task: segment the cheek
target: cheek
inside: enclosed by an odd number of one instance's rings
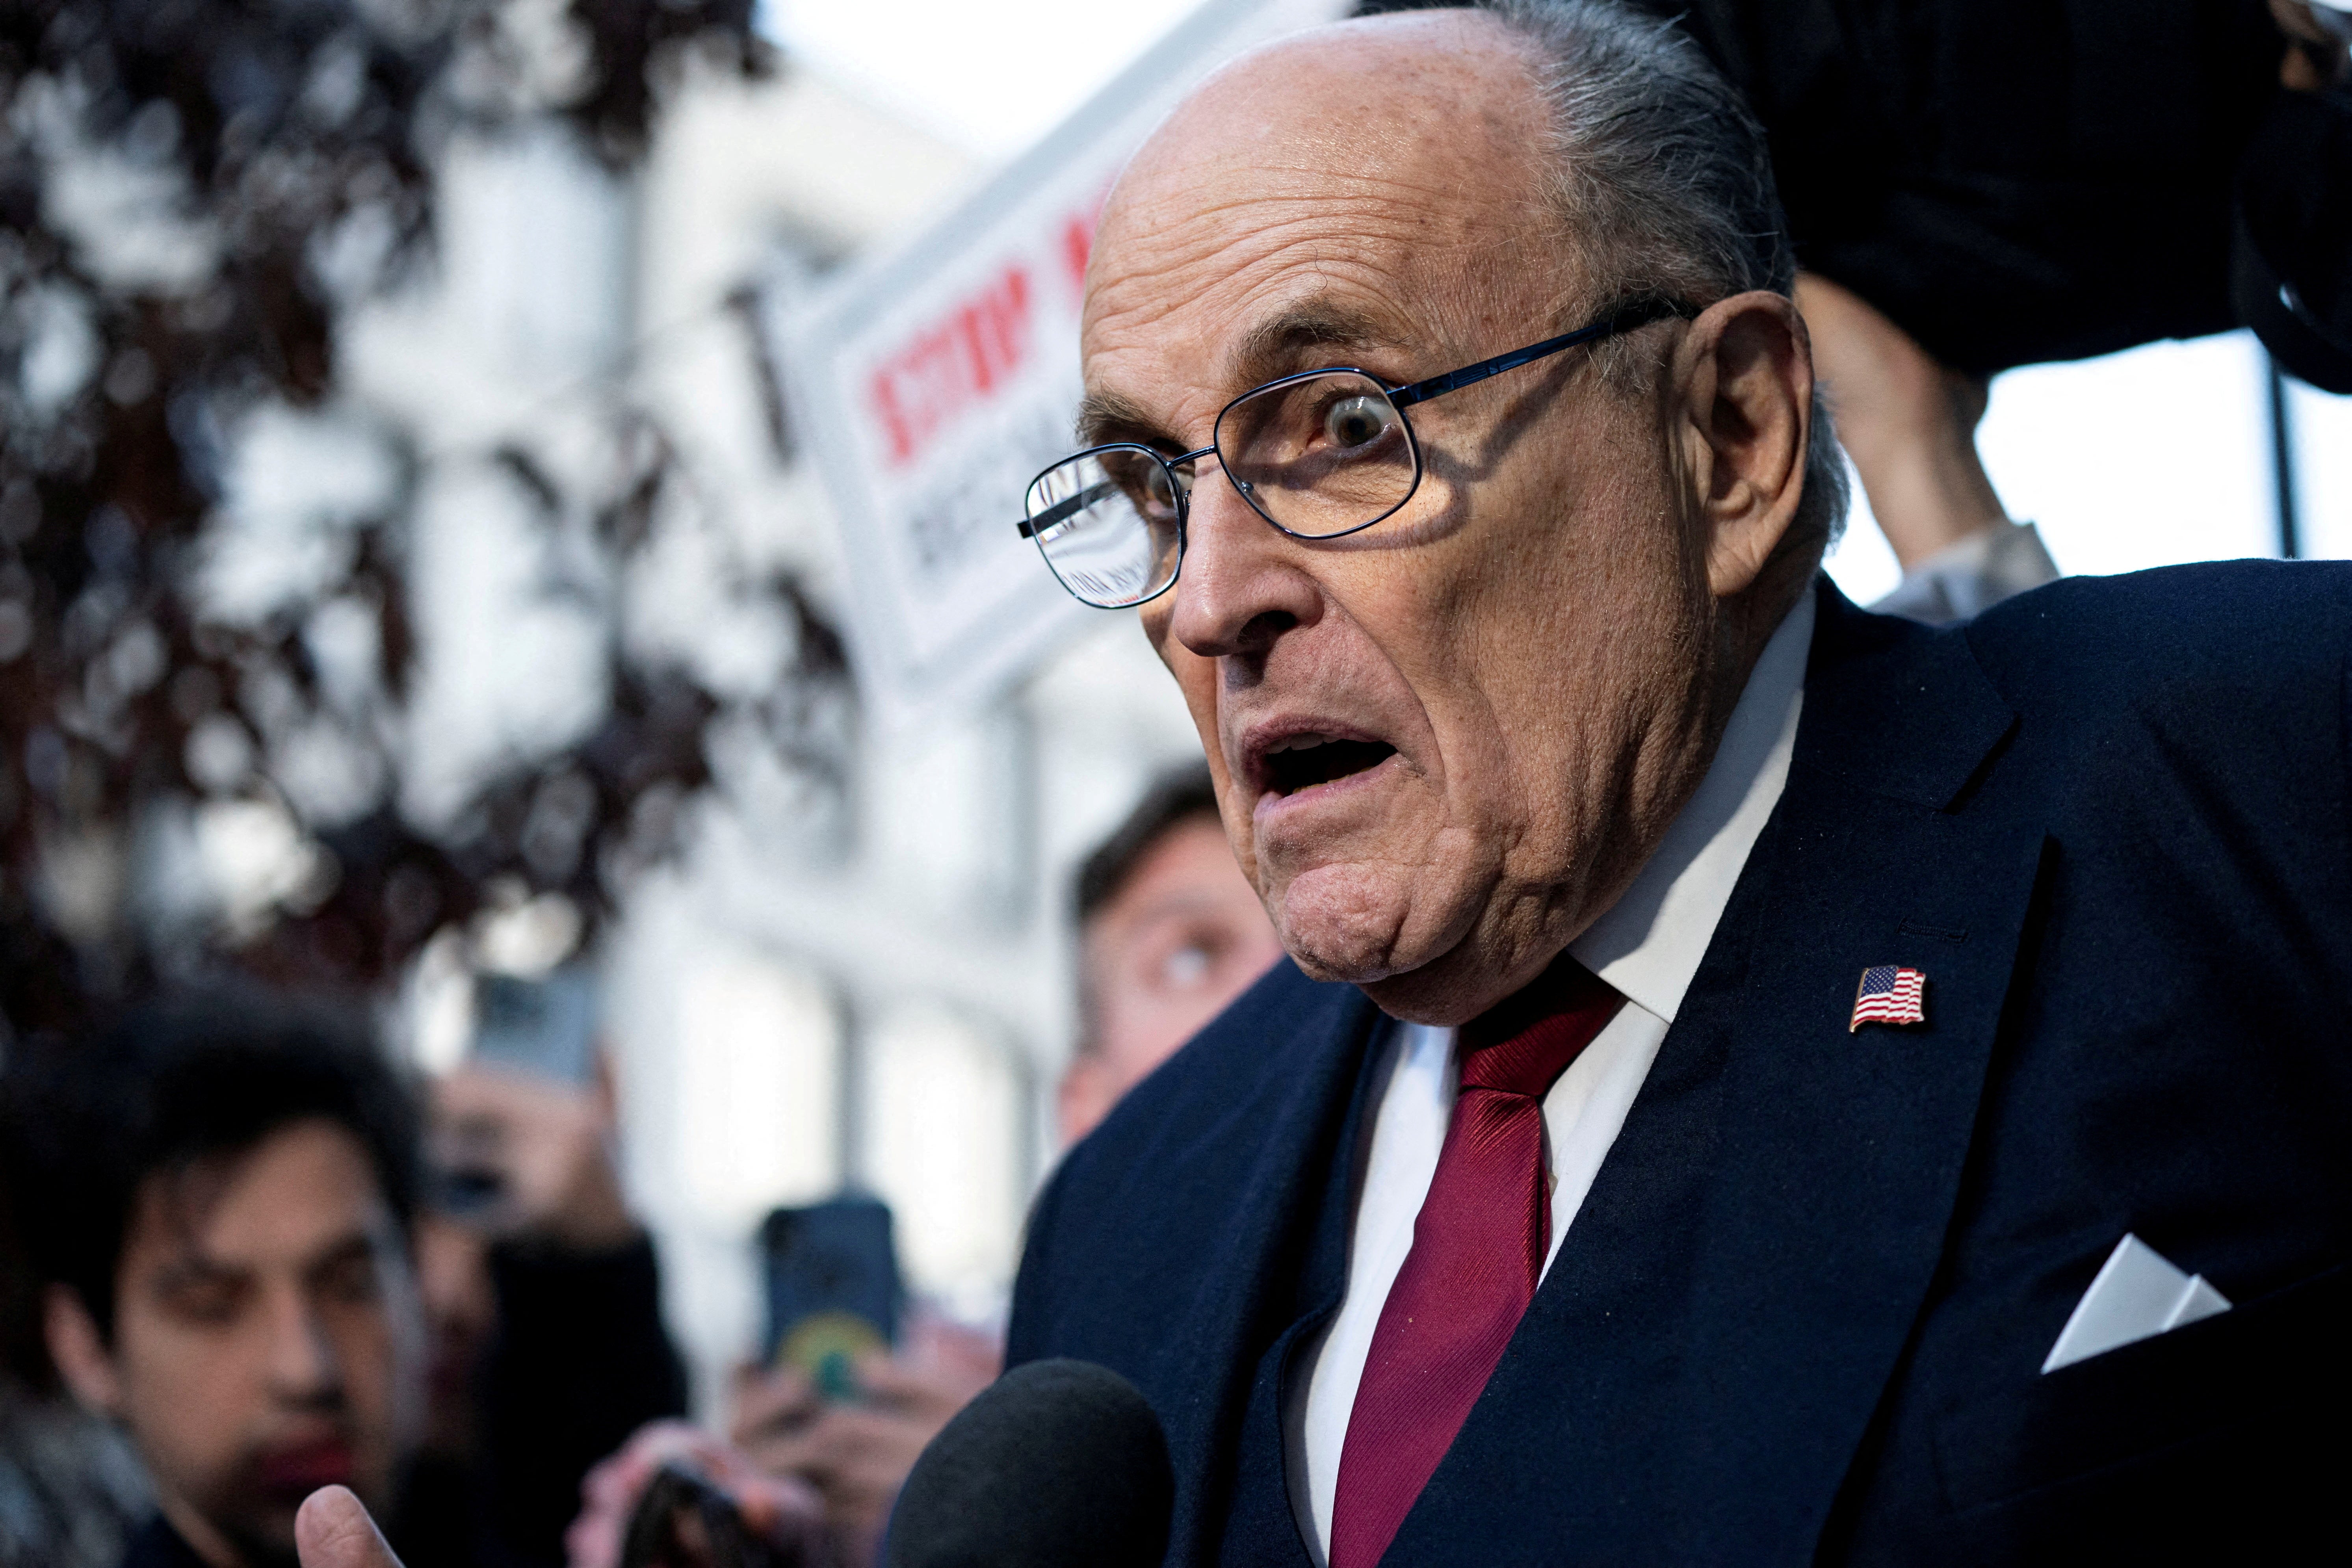
[[[381,1400],[376,1390],[384,1384],[395,1360],[395,1337],[386,1313],[380,1308],[352,1306],[327,1309],[325,1316],[337,1355],[352,1382],[351,1393],[355,1399]]]
[[[422,1342],[421,1333],[410,1334],[389,1310],[351,1310],[338,1315],[330,1327],[341,1362],[362,1491],[381,1495],[399,1458],[411,1447],[421,1430],[425,1408],[422,1358],[412,1347]]]
[[[1214,660],[1192,653],[1168,633],[1173,605],[1164,599],[1154,605],[1168,605],[1159,615],[1147,616],[1142,625],[1156,655],[1175,679],[1213,765],[1222,770],[1218,740],[1217,687],[1218,674]]]
[[[1451,574],[1452,593],[1428,613],[1444,630],[1433,648],[1433,685],[1467,694],[1444,719],[1464,764],[1479,774],[1465,788],[1509,797],[1516,815],[1556,795],[1589,765],[1612,757],[1625,741],[1622,731],[1655,684],[1670,684],[1682,665],[1690,616],[1673,523],[1655,490],[1625,479],[1581,486],[1574,516],[1548,521],[1532,502],[1525,509],[1532,524],[1499,537],[1497,557],[1477,571]]]
[[[163,1468],[175,1472],[182,1482],[216,1478],[239,1454],[248,1424],[267,1404],[265,1351],[256,1333],[195,1333],[171,1323],[119,1324],[118,1342],[125,1417]]]
[[[348,1394],[356,1407],[373,1413],[389,1411],[400,1404],[404,1382],[417,1371],[424,1336],[418,1314],[405,1310],[406,1298],[388,1288],[383,1301],[368,1305],[354,1304],[328,1310],[329,1331],[346,1373]]]
[[[1156,616],[1146,613],[1142,624],[1155,652],[1176,682],[1193,721],[1222,813],[1230,823],[1237,812],[1244,826],[1239,842],[1231,846],[1244,880],[1255,889],[1259,883],[1252,834],[1248,833],[1249,803],[1235,805],[1234,785],[1223,750],[1219,723],[1218,694],[1220,676],[1216,661],[1192,653],[1165,635],[1170,611],[1162,610]]]

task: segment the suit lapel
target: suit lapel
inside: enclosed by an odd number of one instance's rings
[[[1367,1053],[1381,1014],[1351,985],[1313,985],[1285,963],[1184,1049],[1192,1072],[1139,1089],[1073,1157],[1073,1170],[1055,1182],[1034,1225],[1024,1273],[1090,1283],[1045,1301],[1017,1297],[1013,1361],[1048,1352],[1102,1362],[1134,1381],[1160,1415],[1176,1475],[1176,1508],[1167,1562],[1216,1561],[1235,1503],[1258,1525],[1246,1561],[1297,1564],[1303,1557],[1279,1471],[1279,1357],[1265,1364],[1267,1349],[1345,1275],[1345,1205]],[[1059,1266],[1047,1261],[1061,1204],[1086,1204],[1074,1232],[1118,1240]],[[1273,1476],[1236,1477],[1242,1452],[1273,1458]],[[1244,1437],[1244,1419],[1268,1427],[1271,1442]],[[1171,1260],[1192,1260],[1202,1268],[1169,1268]],[[1150,1215],[1145,1228],[1121,1219]]]
[[[1285,1107],[1282,1123],[1272,1139],[1255,1145],[1251,1181],[1225,1234],[1228,1261],[1192,1321],[1203,1341],[1188,1352],[1195,1366],[1219,1368],[1218,1398],[1201,1424],[1171,1441],[1199,1455],[1197,1465],[1176,1457],[1181,1492],[1189,1468],[1203,1489],[1189,1507],[1180,1499],[1168,1561],[1306,1566],[1306,1553],[1289,1510],[1281,1427],[1281,1379],[1288,1348],[1303,1315],[1328,1309],[1318,1298],[1333,1292],[1345,1274],[1350,1152],[1361,1112],[1365,1060],[1381,1017],[1367,1000],[1345,1009]]]
[[[1742,877],[1657,1062],[1517,1336],[1392,1548],[1389,1562],[1809,1561],[1832,1500],[1926,1296],[1940,1253],[2043,848],[2041,824],[1999,812],[1979,786],[2013,721],[1959,637],[1857,613],[1826,584],[1788,788]],[[1924,1025],[1847,1028],[1861,970],[1886,963],[1926,973]]]

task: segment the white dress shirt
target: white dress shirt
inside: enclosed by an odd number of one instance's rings
[[[1807,591],[1769,640],[1729,718],[1718,752],[1695,794],[1625,894],[1569,947],[1573,955],[1625,996],[1625,1005],[1558,1079],[1543,1102],[1547,1164],[1554,1181],[1547,1272],[1643,1082],[1714,933],[1751,848],[1780,795],[1792,752],[1815,615],[1815,595]],[[1436,1168],[1456,1091],[1454,1029],[1405,1024],[1391,1029],[1379,1058],[1370,1135],[1358,1152],[1359,1175],[1345,1297],[1318,1342],[1304,1350],[1286,1414],[1288,1482],[1295,1513],[1317,1568],[1325,1568],[1341,1452],[1356,1394],[1381,1308],[1412,1245],[1414,1224]]]

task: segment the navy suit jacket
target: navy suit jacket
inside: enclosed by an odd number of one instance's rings
[[[2301,1538],[2344,1543],[2352,1308],[2352,757],[2347,754],[2352,568],[2238,563],[2053,584],[1946,631],[1861,613],[1824,584],[1790,778],[1624,1127],[1500,1364],[1386,1555],[1389,1564],[2165,1562],[2215,1550],[2243,1562]],[[1010,1330],[1012,1360],[1069,1354],[1113,1366],[1142,1388],[1166,1426],[1179,1481],[1171,1563],[1304,1565],[1286,1481],[1281,1413],[1297,1348],[1337,1306],[1344,1281],[1355,1151],[1381,1015],[1351,986],[1311,983],[1283,963],[1141,1087],[1062,1165],[1034,1212]],[[2043,1375],[2040,1365],[2101,1263],[2126,1231],[2221,1289],[2232,1310]],[[1892,962],[1927,973],[1925,1025],[1847,1028],[1860,970]]]

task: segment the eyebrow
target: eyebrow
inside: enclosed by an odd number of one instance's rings
[[[1144,446],[1175,447],[1179,445],[1159,425],[1156,419],[1134,401],[1116,393],[1090,391],[1081,399],[1076,421],[1076,437],[1082,447],[1091,447],[1129,440]]]
[[[1352,349],[1397,346],[1395,335],[1382,329],[1370,313],[1328,300],[1313,300],[1288,308],[1247,331],[1227,355],[1227,380],[1238,391],[1299,371],[1324,368],[1324,363],[1304,363],[1307,350]]]
[[[1396,346],[1399,339],[1378,325],[1370,314],[1326,300],[1315,300],[1290,306],[1245,332],[1226,355],[1224,380],[1234,395],[1297,371],[1322,368],[1328,363],[1328,354],[1308,364],[1308,350],[1357,349]],[[1126,441],[1175,451],[1184,445],[1139,403],[1116,392],[1092,391],[1081,399],[1076,423],[1076,437],[1085,447]]]
[[[218,1259],[193,1247],[159,1269],[153,1277],[153,1289],[169,1291],[206,1283],[241,1284],[251,1279],[256,1271],[250,1265]],[[375,1250],[372,1238],[363,1231],[355,1231],[335,1237],[301,1262],[299,1269],[305,1278],[315,1278],[353,1259],[370,1257]]]
[[[305,1278],[315,1279],[348,1263],[357,1260],[364,1261],[373,1259],[376,1249],[373,1242],[364,1231],[348,1234],[327,1246],[307,1261],[302,1269]]]
[[[156,1296],[170,1297],[188,1289],[214,1286],[240,1287],[249,1282],[254,1275],[252,1269],[211,1258],[192,1249],[170,1260],[151,1276],[148,1289]]]

